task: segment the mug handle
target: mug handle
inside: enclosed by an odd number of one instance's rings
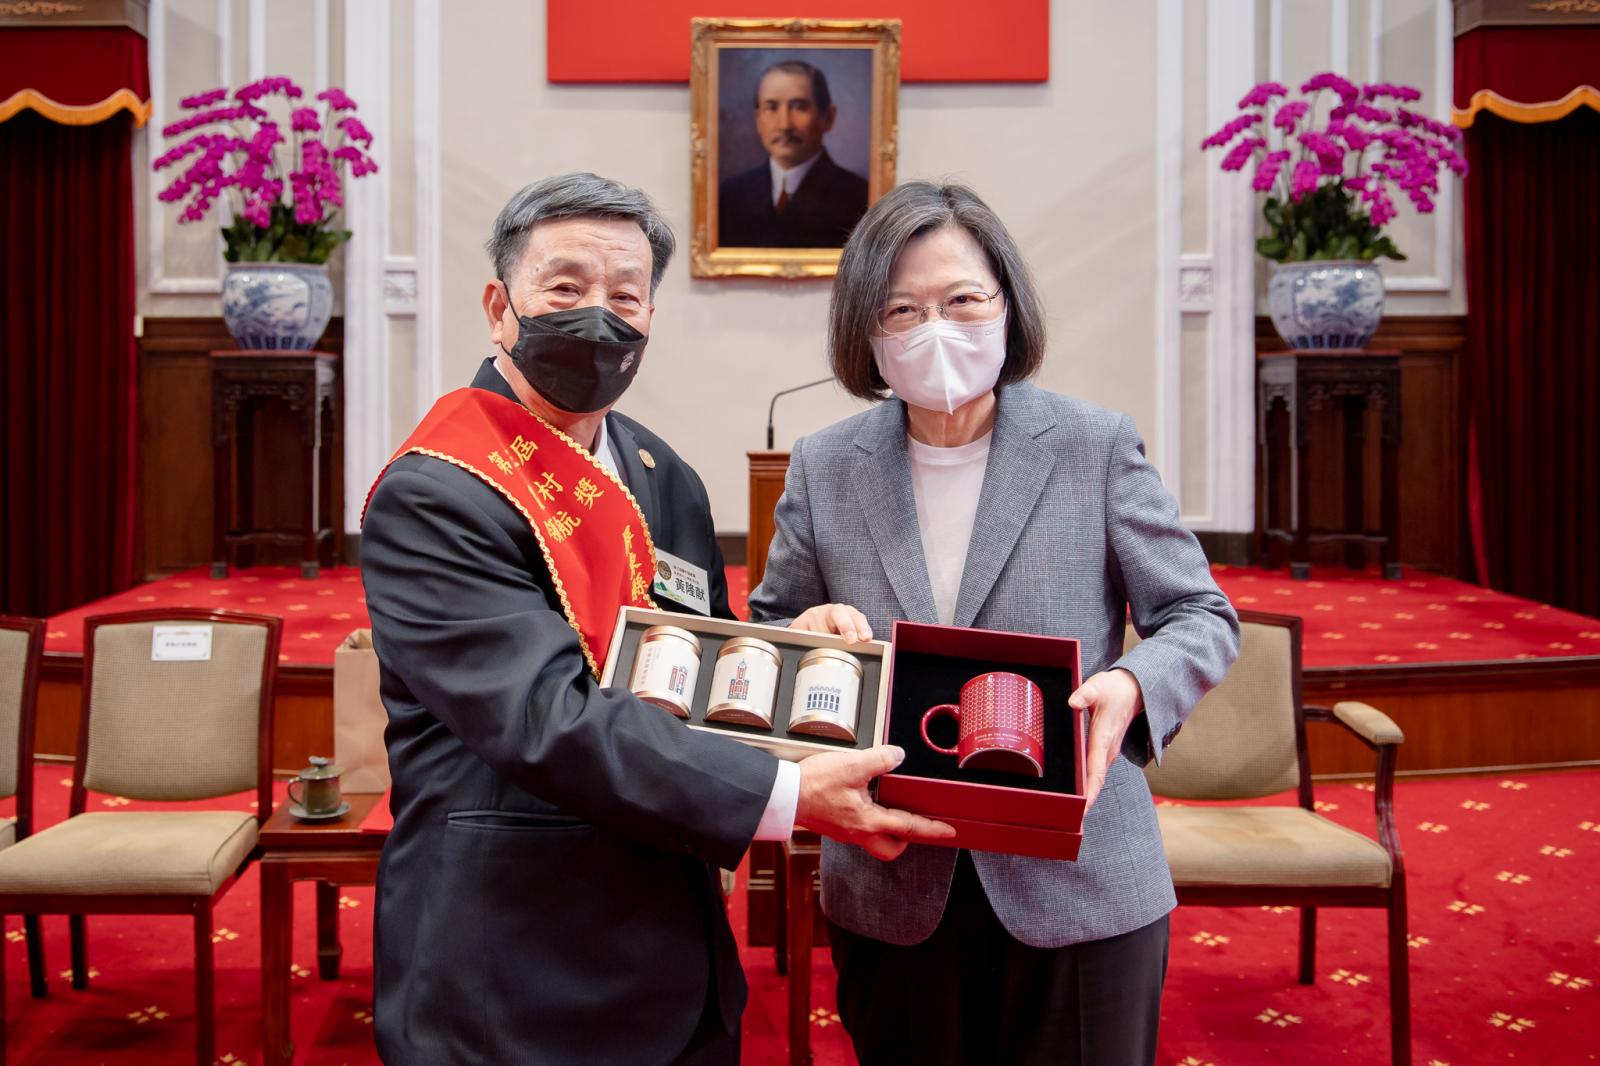
[[[922,738],[927,746],[935,752],[950,756],[958,756],[956,748],[944,748],[936,744],[929,738],[928,731],[929,722],[942,714],[948,713],[959,724],[961,715],[960,706],[953,704],[942,704],[929,709],[922,718],[920,728]]]
[[[306,809],[303,797],[303,781],[296,779],[289,782],[286,789],[290,802],[304,810]],[[302,793],[299,797],[295,793],[296,785],[301,786]]]

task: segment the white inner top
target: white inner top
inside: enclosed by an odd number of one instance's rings
[[[958,594],[974,524],[993,433],[967,444],[954,447],[931,446],[906,437],[923,552],[940,624],[953,624]]]

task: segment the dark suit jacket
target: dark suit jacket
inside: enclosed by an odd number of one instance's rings
[[[380,864],[375,934],[376,1038],[387,1063],[652,1063],[670,1061],[684,1049],[704,1014],[736,1034],[746,991],[714,869],[738,864],[768,802],[777,771],[773,757],[728,740],[694,731],[621,689],[602,689],[589,674],[527,520],[478,478],[442,460],[412,453],[393,463],[374,492],[363,528],[362,567],[386,709],[394,826]],[[732,618],[705,490],[697,475],[661,440],[633,420],[612,413],[606,422],[626,480],[659,546],[708,570],[714,612]],[[489,360],[472,385],[514,396]],[[656,459],[652,470],[640,461],[641,446]]]
[[[719,187],[718,247],[842,247],[852,228],[867,209],[868,180],[834,163],[824,148],[781,214],[773,210],[771,169],[767,162],[723,181]]]

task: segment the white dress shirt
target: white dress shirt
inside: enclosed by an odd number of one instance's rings
[[[771,195],[773,204],[777,204],[783,191],[787,190],[790,200],[795,196],[800,185],[809,171],[821,155],[820,151],[806,161],[789,170],[783,169],[776,161],[769,156],[769,167],[772,179]]]

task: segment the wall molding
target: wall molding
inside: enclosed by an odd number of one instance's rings
[[[168,206],[157,198],[164,180],[153,171],[147,173],[146,220],[146,290],[152,294],[169,295],[218,295],[221,288],[220,269],[217,276],[168,276],[165,269],[166,223],[169,216]],[[170,120],[167,102],[169,98],[166,78],[167,36],[167,0],[150,0],[147,45],[151,95],[151,119],[146,128],[151,161],[160,155],[165,141],[161,131]],[[230,5],[228,0],[217,0],[218,37],[218,85],[228,85],[232,42]],[[225,225],[230,213],[224,200],[218,206]],[[222,262],[220,234],[217,238],[218,262]]]
[[[384,262],[382,284],[384,312],[389,317],[418,317],[418,277],[417,260],[412,257],[387,257]]]

